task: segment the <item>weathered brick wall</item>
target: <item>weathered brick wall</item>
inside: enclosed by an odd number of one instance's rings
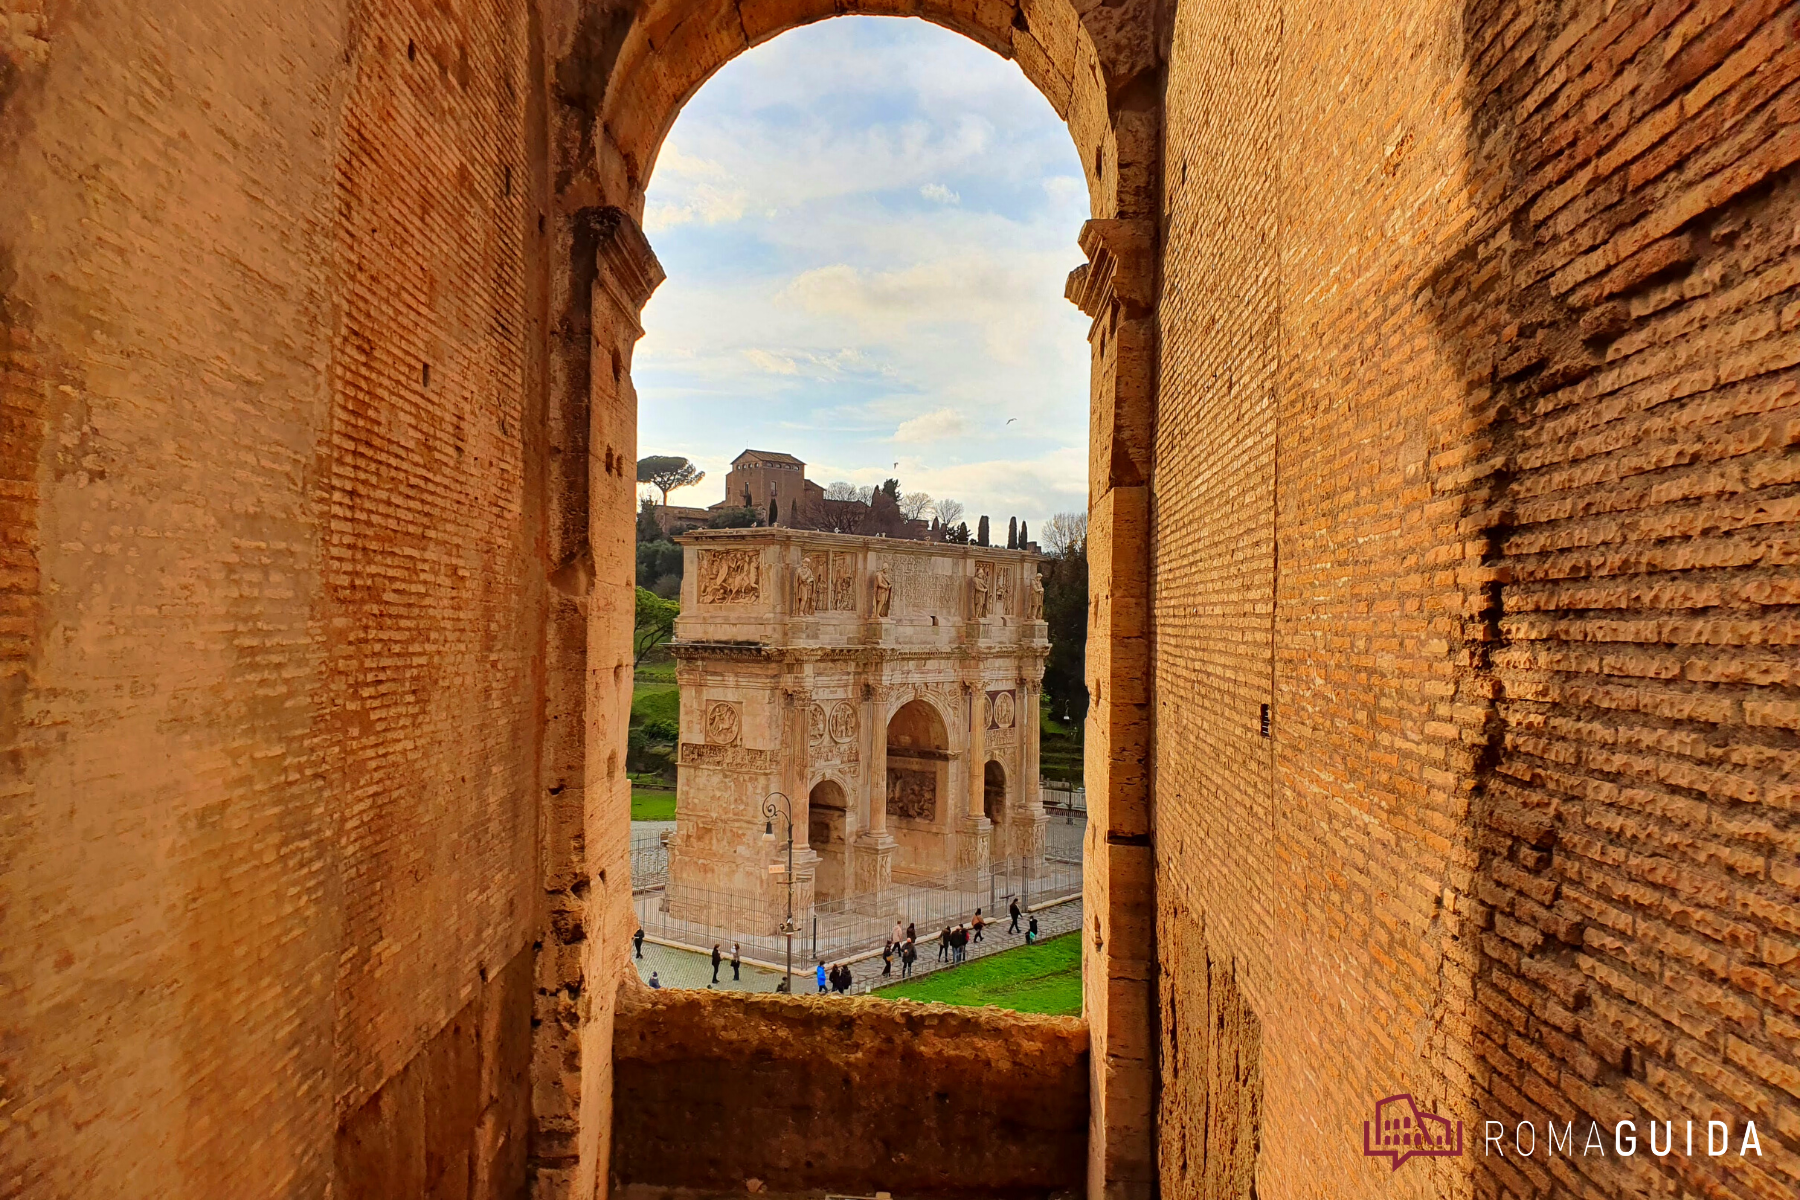
[[[529,130],[528,105],[542,90],[525,0],[438,4],[101,3],[0,15],[0,304],[3,308],[5,678],[0,715],[0,1193],[50,1196],[326,1194],[405,1194],[421,1179],[454,1194],[515,1186],[522,1177],[532,944],[539,905],[537,761],[542,699],[542,329],[531,313],[544,273],[539,246],[544,137]]]
[[[613,1174],[628,1196],[744,1191],[752,1179],[774,1195],[819,1192],[948,1197],[1039,1197],[1079,1191],[1086,1171],[1088,1036],[1080,1020],[866,998],[753,996],[692,990],[653,991],[629,977],[619,989],[614,1037]]]
[[[1247,1195],[1247,1182],[1207,1164],[1208,1135],[1258,1096],[1257,1195],[1791,1195],[1800,1182],[1800,994],[1793,981],[1796,912],[1791,530],[1796,386],[1800,31],[1791,5],[1621,4],[1178,5],[1172,38],[1157,492],[1157,830],[1163,1042],[1162,1182],[1170,1194]],[[1401,1090],[1463,1121],[1597,1121],[1609,1138],[1616,1119],[1756,1119],[1762,1158],[1677,1157],[1415,1160],[1395,1172],[1357,1145],[1374,1099]],[[1245,1027],[1260,1031],[1260,1077],[1221,1070],[1213,1056],[1242,1054]],[[1242,992],[1213,1024],[1222,975]],[[1258,705],[1267,702],[1273,738],[1258,737]]]

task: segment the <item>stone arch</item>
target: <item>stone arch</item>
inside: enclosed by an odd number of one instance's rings
[[[809,790],[807,804],[809,846],[818,857],[814,877],[814,896],[819,903],[841,899],[846,893],[848,882],[848,822],[849,792],[837,778],[827,775],[815,782]]]
[[[622,740],[629,689],[608,685],[608,677],[629,677],[636,487],[623,472],[601,476],[588,447],[636,444],[636,397],[630,369],[642,308],[664,275],[640,227],[646,187],[664,139],[686,101],[731,58],[790,29],[838,15],[912,16],[959,33],[1015,62],[1067,124],[1087,180],[1091,213],[1064,293],[1091,319],[1090,650],[1098,664],[1089,719],[1110,750],[1088,764],[1089,819],[1105,831],[1108,853],[1087,866],[1087,910],[1102,932],[1084,950],[1094,1116],[1089,1175],[1110,1195],[1147,1196],[1152,1184],[1152,1063],[1136,1049],[1153,1041],[1154,930],[1134,915],[1153,903],[1152,832],[1144,773],[1112,768],[1150,757],[1149,633],[1141,607],[1149,588],[1148,485],[1155,410],[1156,302],[1165,44],[1154,0],[1080,6],[1066,0],[770,0],[651,0],[631,9],[610,0],[584,0],[572,21],[548,21],[544,37],[552,69],[547,240],[551,269],[544,306],[549,337],[546,489],[555,512],[547,544],[554,584],[572,598],[551,615],[548,643],[570,650],[551,665],[548,688],[586,711],[558,729],[603,731]],[[555,1116],[558,1129],[576,1127],[574,1188],[583,1195],[596,1186],[610,1157],[608,1108],[605,1062]],[[560,968],[572,993],[608,995],[632,917],[623,901],[587,915],[577,971]],[[558,744],[545,757],[592,763],[581,823],[594,833],[624,821],[630,795],[622,777],[600,773],[606,747]],[[555,906],[575,903],[568,881],[616,865],[559,851],[545,878]],[[534,1052],[547,1075],[559,1075],[572,1050],[563,1027],[546,1021]],[[583,1042],[604,1046],[612,1010],[601,1004]],[[588,626],[581,602],[615,617]]]
[[[938,874],[949,868],[946,831],[953,815],[954,805],[949,777],[951,724],[947,723],[936,704],[920,696],[897,706],[884,725],[886,769],[884,800],[888,831],[899,841],[896,874]]]
[[[944,729],[946,741],[945,748],[949,748],[949,740],[962,726],[962,715],[953,710],[942,697],[930,692],[921,692],[914,694],[904,694],[879,710],[881,714],[878,728],[888,728],[896,716],[904,709],[916,704],[929,708]]]
[[[1004,765],[991,756],[984,765],[983,796],[984,813],[990,822],[998,829],[1006,823],[1008,779]]]
[[[1012,61],[1069,127],[1088,185],[1092,216],[1153,216],[1155,202],[1160,68],[1148,0],[1130,0],[1116,9],[1097,8],[1084,17],[1070,0],[1017,0],[1004,4],[975,5],[961,0],[793,0],[750,6],[731,0],[651,0],[617,33],[616,52],[601,93],[591,138],[600,194],[641,220],[644,194],[664,140],[683,106],[711,76],[738,55],[785,32],[839,15],[913,17],[957,33]]]
[[[916,697],[896,707],[885,722],[890,757],[896,748],[946,755],[950,752],[950,730],[952,726],[935,702],[926,697]]]

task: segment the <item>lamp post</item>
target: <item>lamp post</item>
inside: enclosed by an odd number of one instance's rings
[[[765,818],[765,838],[773,836],[773,817],[781,814],[786,824],[787,860],[787,890],[786,917],[780,930],[786,935],[786,972],[784,984],[788,994],[792,995],[792,942],[796,928],[793,909],[794,868],[793,861],[793,825],[790,799],[786,795],[777,791],[769,794],[763,805],[763,814]],[[779,807],[775,802],[778,798],[781,802]]]

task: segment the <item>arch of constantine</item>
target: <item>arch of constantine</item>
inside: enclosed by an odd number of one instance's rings
[[[1038,696],[1048,644],[1033,553],[768,528],[690,533],[682,538],[686,566],[674,652],[681,695],[677,828],[669,840],[669,892],[678,912],[683,891],[724,891],[779,915],[785,902],[787,851],[765,836],[764,800],[777,793],[791,804],[797,909],[854,895],[874,899],[895,882],[939,879],[1000,860],[1042,860],[1046,819],[1038,792]]]

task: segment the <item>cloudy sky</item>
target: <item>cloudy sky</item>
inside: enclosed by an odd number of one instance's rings
[[[1084,508],[1086,488],[1087,319],[1062,298],[1063,279],[1083,258],[1074,241],[1087,210],[1080,167],[1066,129],[1015,66],[961,37],[917,20],[842,17],[790,32],[738,58],[702,87],[676,122],[651,178],[644,226],[669,277],[647,306],[633,373],[640,395],[639,454],[685,454],[709,473],[705,482],[670,499],[703,506],[720,500],[729,460],[746,447],[788,451],[807,461],[809,479],[872,484],[897,474],[904,488],[962,500],[970,515],[1019,516],[1037,526],[1052,512]]]

